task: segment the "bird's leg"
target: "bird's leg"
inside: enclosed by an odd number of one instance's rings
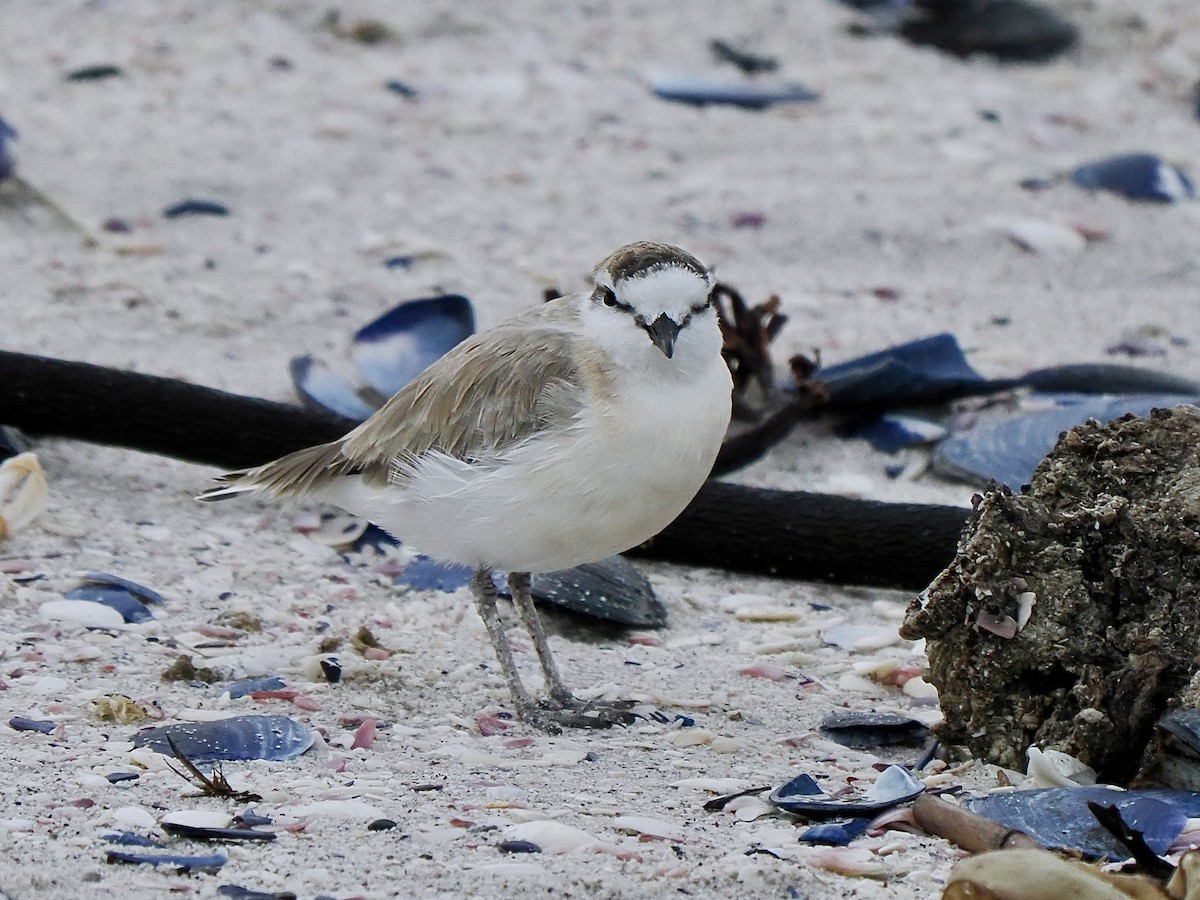
[[[536,704],[521,682],[497,608],[497,596],[491,570],[487,568],[476,569],[471,579],[470,586],[475,599],[478,612],[484,623],[519,715],[524,717],[528,711],[536,708]]]
[[[514,604],[523,625],[531,638],[541,666],[547,690],[551,699],[563,708],[579,708],[583,705],[564,684],[554,659],[531,594],[531,574],[526,572],[509,573],[508,580]]]

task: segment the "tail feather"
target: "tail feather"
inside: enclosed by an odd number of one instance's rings
[[[217,486],[202,493],[195,499],[206,502],[226,499],[244,493],[261,491],[277,497],[298,497],[313,493],[332,478],[353,473],[356,465],[342,454],[342,441],[337,441],[300,450],[264,465],[227,473],[216,478]]]

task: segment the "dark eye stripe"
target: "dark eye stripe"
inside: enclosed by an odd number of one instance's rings
[[[595,290],[591,298],[592,302],[612,308],[620,309],[628,311],[632,311],[632,307],[618,300],[612,289],[604,286],[598,286]]]

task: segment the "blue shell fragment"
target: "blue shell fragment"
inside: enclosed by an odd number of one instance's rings
[[[261,831],[250,828],[235,828],[199,826],[177,823],[165,822],[160,825],[164,831],[171,835],[198,840],[239,842],[270,842],[277,839],[277,835],[273,832]]]
[[[389,91],[403,97],[414,97],[418,95],[418,91],[402,81],[395,79],[385,82],[385,88]]]
[[[515,854],[525,854],[542,853],[542,848],[537,844],[529,841],[519,840],[506,840],[501,842],[497,845],[497,849],[501,852]]]
[[[141,853],[113,850],[107,850],[106,861],[110,863],[121,862],[121,863],[159,865],[169,866],[183,870],[215,870],[223,866],[227,861],[227,857],[219,853],[202,856],[187,856],[175,854],[159,854]]]
[[[241,813],[235,816],[236,821],[247,827],[251,827],[257,825],[269,825],[273,823],[273,818],[256,813],[251,806]]]
[[[134,846],[160,848],[164,846],[163,842],[132,832],[123,831],[119,832],[107,832],[100,837],[107,842],[124,846]]]
[[[1029,482],[1038,464],[1053,448],[1061,433],[1092,418],[1106,423],[1125,414],[1146,415],[1154,408],[1170,408],[1183,403],[1200,403],[1200,397],[1174,394],[1132,394],[1117,397],[1105,396],[1066,395],[1059,398],[1064,404],[1056,408],[1009,418],[950,437],[937,446],[933,455],[933,466],[940,474],[972,483],[985,483],[990,479],[1016,490]]]
[[[113,772],[104,777],[112,784],[116,784],[140,779],[140,774],[133,772]]]
[[[36,731],[45,734],[49,734],[53,732],[57,726],[55,722],[50,720],[36,720],[14,715],[8,722],[9,727],[17,731]]]
[[[893,764],[883,771],[866,792],[855,797],[833,797],[825,793],[810,775],[802,774],[772,791],[768,798],[770,803],[785,810],[815,818],[832,818],[860,814],[873,814],[911,800],[925,790],[923,783],[907,769]]]
[[[119,612],[126,623],[138,623],[152,620],[154,616],[147,607],[147,603],[160,604],[164,602],[160,594],[135,582],[108,573],[90,572],[83,576],[84,584],[64,594],[65,599],[98,603]]]
[[[799,835],[797,839],[801,842],[833,846],[845,846],[856,837],[865,832],[870,822],[869,818],[854,818],[841,822],[824,823],[811,826]]]
[[[852,424],[846,428],[847,435],[868,441],[874,449],[887,453],[894,453],[911,447],[934,443],[943,439],[950,433],[946,426],[923,417],[901,413],[890,413]]]
[[[900,744],[924,744],[929,734],[928,728],[917,720],[901,714],[846,710],[837,710],[826,716],[819,726],[819,730],[833,741],[851,748],[859,749]]]
[[[162,214],[164,218],[171,219],[187,216],[215,216],[222,217],[230,215],[230,209],[224,205],[214,201],[191,199],[187,199],[164,209]]]
[[[293,358],[288,366],[293,384],[305,405],[312,409],[328,411],[345,418],[360,421],[369,417],[375,410],[324,364],[314,360],[311,355],[302,355]]]
[[[649,87],[654,95],[663,99],[698,106],[717,104],[757,110],[764,109],[773,104],[789,102],[813,102],[821,99],[819,94],[800,84],[783,82],[771,82],[758,79],[737,79],[691,75],[662,75],[651,79]]]
[[[160,593],[133,581],[112,574],[92,571],[85,573],[82,577],[85,583],[103,585],[122,588],[136,598],[146,603],[161,605],[165,602]]]
[[[661,628],[667,624],[667,608],[644,575],[623,557],[618,555],[565,570],[534,574],[530,590],[535,600],[586,616],[630,627]]]
[[[394,583],[420,590],[431,590],[452,593],[466,586],[470,581],[473,571],[470,567],[441,562],[425,556],[417,556],[396,578]]]
[[[1140,832],[1152,851],[1161,855],[1182,831],[1187,819],[1200,816],[1200,793],[1166,788],[1153,788],[1125,791],[1098,787],[1053,788],[997,794],[974,798],[964,798],[963,805],[972,812],[1005,826],[1025,832],[1045,847],[1076,850],[1093,859],[1122,860],[1129,856],[1129,851],[1096,820],[1087,806],[1088,801],[1116,807],[1127,825]]]
[[[263,676],[265,677],[240,679],[214,689],[215,696],[220,696],[227,693],[231,699],[237,699],[255,691],[266,691],[283,689],[286,685],[283,679],[277,676]]]
[[[248,715],[204,722],[189,722],[157,727],[134,735],[134,746],[169,756],[176,756],[166,738],[170,737],[179,753],[197,766],[226,761],[261,759],[279,761],[295,758],[310,748],[316,739],[314,733],[301,722],[282,715]]]
[[[361,328],[355,334],[351,357],[364,381],[384,399],[393,395],[432,363],[474,332],[475,324],[473,309],[469,300],[462,295],[440,295],[402,303]]]
[[[826,385],[830,396],[829,407],[894,407],[898,405],[934,402],[964,395],[995,390],[1001,383],[985,379],[968,364],[954,334],[940,333],[885,349],[856,359],[818,369],[814,376]]]
[[[1090,190],[1106,190],[1121,194],[1131,199],[1167,203],[1193,198],[1195,194],[1193,184],[1187,175],[1177,167],[1150,153],[1135,153],[1116,156],[1083,165],[1072,171],[1071,178],[1077,185]]]
[[[18,132],[0,116],[0,182],[10,176],[15,168],[15,161],[11,153],[10,144],[18,138]]]

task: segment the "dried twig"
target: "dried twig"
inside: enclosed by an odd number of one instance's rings
[[[186,770],[186,774],[168,763],[167,767],[186,781],[199,789],[198,793],[190,796],[210,796],[226,798],[248,803],[261,801],[261,796],[252,792],[234,790],[224,776],[220,765],[215,766],[211,776],[205,774],[178,748],[172,737],[168,735],[166,740],[173,754]]]

